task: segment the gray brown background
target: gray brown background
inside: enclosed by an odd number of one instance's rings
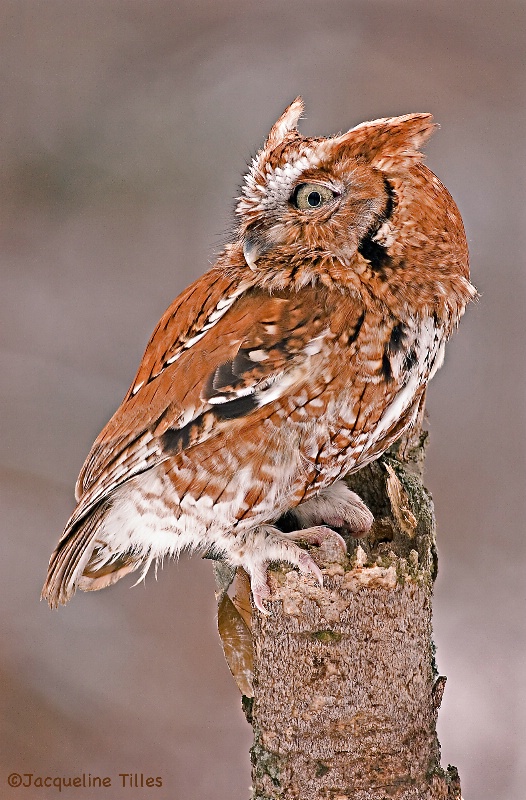
[[[525,516],[524,223],[524,2],[477,0],[224,1],[4,0],[0,4],[0,158],[2,205],[0,310],[2,598],[0,798],[57,798],[54,790],[8,790],[7,773],[112,775],[129,771],[163,776],[164,789],[69,792],[61,797],[245,800],[248,796],[250,734],[215,634],[213,585],[209,563],[185,557],[131,591],[125,581],[104,593],[77,596],[68,608],[52,614],[38,599],[48,557],[73,506],[73,482],[93,439],[123,397],[156,320],[175,295],[205,270],[224,240],[241,176],[272,122],[298,92],[305,98],[308,113],[301,130],[310,134],[333,133],[369,118],[430,110],[443,127],[428,145],[428,163],[451,190],[464,215],[481,302],[470,309],[429,394],[430,448],[427,471],[439,518],[440,574],[436,588],[435,623],[439,667],[449,678],[439,724],[444,760],[460,767],[465,800],[523,800],[526,775],[524,520]]]

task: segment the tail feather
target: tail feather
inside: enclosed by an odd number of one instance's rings
[[[40,597],[48,601],[50,608],[56,608],[61,604],[66,604],[78,588],[84,591],[98,590],[110,585],[139,566],[143,560],[134,553],[110,554],[104,544],[97,536],[108,508],[108,503],[102,503],[90,511],[89,515],[75,523],[71,529],[67,528],[50,559],[47,577]]]
[[[79,579],[78,586],[82,591],[96,591],[108,587],[119,580],[126,575],[138,568],[142,561],[142,559],[129,552],[127,553],[118,555],[109,561],[104,562],[104,559],[97,557],[92,557]]]

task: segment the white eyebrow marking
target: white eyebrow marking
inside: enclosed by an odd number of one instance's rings
[[[292,160],[274,168],[267,162],[264,167],[259,161],[266,155],[264,150],[253,160],[250,169],[245,178],[241,196],[235,213],[242,214],[248,211],[263,210],[277,205],[290,195],[295,182],[306,170],[318,167],[322,161],[323,151],[312,147],[305,147],[302,153]]]

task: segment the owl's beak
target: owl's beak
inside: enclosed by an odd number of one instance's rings
[[[252,271],[256,271],[256,266],[257,260],[261,254],[260,246],[256,238],[249,235],[245,237],[243,245],[243,254],[248,266]]]

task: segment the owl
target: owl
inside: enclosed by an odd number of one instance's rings
[[[322,573],[303,543],[317,545],[343,527],[353,536],[365,535],[374,520],[369,510],[341,479],[376,459],[414,424],[428,382],[442,363],[445,343],[475,292],[469,281],[468,254],[461,216],[447,189],[423,163],[420,148],[434,130],[431,114],[421,113],[366,122],[332,138],[304,138],[296,128],[304,106],[298,97],[275,123],[245,177],[232,238],[213,267],[175,300],[158,324],[125,400],[96,440],[78,478],[76,493],[78,504],[51,559],[43,594],[53,608],[67,601],[77,589],[98,591],[137,569],[143,578],[151,564],[185,550],[212,551],[249,574],[254,604],[264,614],[270,594],[266,573],[270,562],[285,561],[321,583]],[[287,527],[277,524],[287,514]]]

